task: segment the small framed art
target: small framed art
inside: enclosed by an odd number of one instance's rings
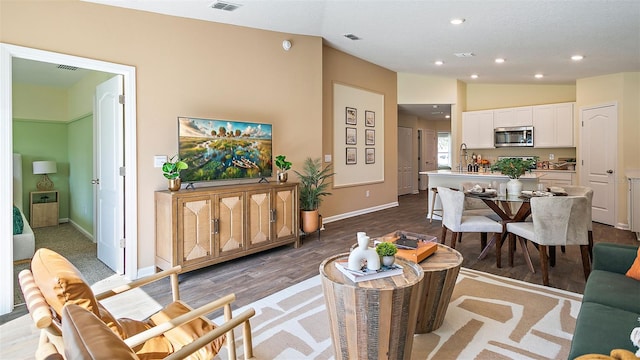
[[[365,132],[365,145],[375,145],[375,130],[371,129],[366,129]]]
[[[365,111],[365,126],[370,127],[375,127],[375,112],[373,111],[367,111],[369,110]]]
[[[349,165],[357,164],[357,148],[353,147],[347,147],[346,150],[346,164]]]
[[[356,108],[346,107],[346,118],[345,123],[348,125],[356,125],[357,123],[357,110]]]
[[[357,129],[355,128],[347,127],[346,130],[345,141],[346,145],[356,145],[357,143]]]
[[[365,148],[365,163],[368,164],[374,164],[375,162],[375,148]]]

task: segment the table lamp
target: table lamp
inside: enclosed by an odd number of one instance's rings
[[[39,191],[47,191],[52,190],[54,186],[53,182],[49,179],[48,174],[52,174],[57,172],[57,167],[55,161],[33,161],[33,174],[36,175],[42,174],[43,175],[42,179],[38,182],[36,186]]]

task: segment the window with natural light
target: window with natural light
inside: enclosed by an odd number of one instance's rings
[[[451,168],[451,134],[448,132],[438,132],[438,168]]]

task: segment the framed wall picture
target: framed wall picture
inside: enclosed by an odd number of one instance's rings
[[[375,127],[375,112],[366,110],[365,113],[365,126],[370,127]]]
[[[357,110],[356,108],[346,107],[346,119],[345,123],[348,125],[356,125],[357,123]]]
[[[346,150],[346,164],[348,165],[352,165],[357,164],[357,148],[353,147],[347,147]]]
[[[357,143],[357,129],[348,127],[346,129],[345,141],[346,145],[356,145]]]
[[[365,145],[375,145],[375,130],[371,129],[365,129]]]
[[[368,164],[374,164],[375,162],[375,148],[365,148],[365,163]]]

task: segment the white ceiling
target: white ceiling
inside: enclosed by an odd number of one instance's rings
[[[517,84],[574,84],[576,79],[621,72],[640,71],[640,0],[567,0],[563,1],[537,0],[264,0],[234,0],[230,2],[241,6],[233,12],[212,9],[213,0],[86,0],[92,2],[171,15],[287,33],[320,36],[329,46],[393,71],[455,78],[470,83]],[[39,76],[36,70],[14,61],[14,80],[20,82],[28,76],[53,81],[54,75]],[[453,18],[467,19],[462,25],[455,26],[448,23]],[[569,58],[575,54],[582,54],[585,59],[577,63]],[[344,34],[354,34],[362,39],[355,41],[345,38]],[[473,57],[456,57],[455,53],[474,53]],[[505,57],[506,63],[495,64],[495,57]],[[544,79],[534,79],[535,72],[544,74]],[[445,65],[435,66],[435,60],[443,60]],[[478,79],[471,79],[470,74],[478,74]]]

